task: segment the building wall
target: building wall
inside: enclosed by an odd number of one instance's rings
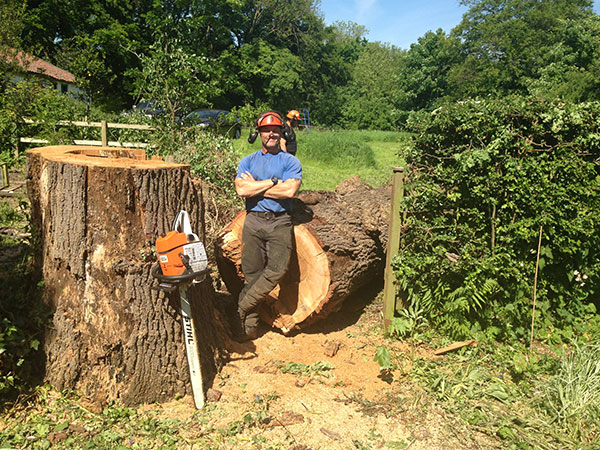
[[[17,83],[23,81],[30,80],[34,78],[41,80],[43,85],[46,87],[52,87],[63,93],[68,95],[75,99],[82,100],[86,98],[85,93],[75,85],[61,80],[56,80],[52,79],[42,76],[37,76],[32,74],[28,75],[20,74],[11,74],[10,82]]]

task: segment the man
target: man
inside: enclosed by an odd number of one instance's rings
[[[262,149],[244,158],[239,165],[235,183],[237,194],[245,198],[247,214],[242,233],[242,269],[245,279],[245,285],[238,299],[238,317],[234,324],[234,338],[240,342],[256,338],[259,319],[257,308],[267,295],[278,283],[287,271],[293,247],[293,229],[291,216],[292,198],[296,196],[301,185],[302,169],[300,162],[296,157],[281,150],[280,143],[284,126],[283,118],[273,110],[260,114],[255,124],[262,143]]]
[[[296,110],[290,110],[286,116],[286,122],[284,126],[284,131],[283,136],[281,140],[281,146],[282,150],[287,152],[295,156],[297,151],[297,145],[296,136],[293,128],[296,127],[301,119],[300,113]]]

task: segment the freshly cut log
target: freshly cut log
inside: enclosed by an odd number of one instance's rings
[[[295,200],[293,216],[294,222],[295,251],[287,274],[279,284],[268,296],[261,310],[261,316],[268,323],[288,333],[295,329],[303,328],[339,309],[346,298],[370,282],[383,277],[391,188],[387,186],[376,189],[370,187],[356,176],[340,184],[334,192],[305,191]],[[237,297],[243,286],[243,274],[241,270],[241,236],[246,212],[241,212],[218,236],[215,243],[215,252],[220,274],[230,293]]]
[[[150,274],[155,260],[152,247],[157,237],[166,233],[179,210],[188,210],[194,230],[204,241],[202,190],[199,183],[192,181],[188,166],[156,160],[146,160],[142,150],[71,146],[51,146],[27,151],[28,192],[31,202],[34,225],[41,239],[40,261],[44,285],[44,302],[51,308],[52,316],[43,340],[45,359],[45,380],[58,389],[78,389],[99,403],[114,400],[127,405],[169,400],[175,396],[191,393],[181,322],[178,292],[167,294],[150,289],[158,284]],[[209,279],[188,289],[198,338],[204,385],[209,387],[219,365],[221,337],[225,335],[213,304],[214,293]]]

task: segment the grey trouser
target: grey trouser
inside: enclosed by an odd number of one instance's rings
[[[287,272],[293,246],[293,227],[291,216],[287,214],[269,218],[261,217],[248,212],[245,221],[242,234],[242,269],[245,279],[245,285],[239,296],[238,303],[238,310],[246,329],[255,329],[259,322],[259,316],[256,307],[277,284]]]

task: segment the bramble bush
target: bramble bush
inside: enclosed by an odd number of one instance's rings
[[[539,233],[542,229],[537,290],[536,339],[562,341],[598,329],[600,258],[600,103],[569,104],[518,97],[496,100],[474,101],[446,105],[430,113],[417,113],[408,122],[408,131],[414,133],[408,152],[408,193],[403,206],[408,215],[401,237],[403,245],[393,263],[404,303],[420,311],[432,326],[455,338],[471,336],[480,332],[493,339],[521,339],[529,335]]]

